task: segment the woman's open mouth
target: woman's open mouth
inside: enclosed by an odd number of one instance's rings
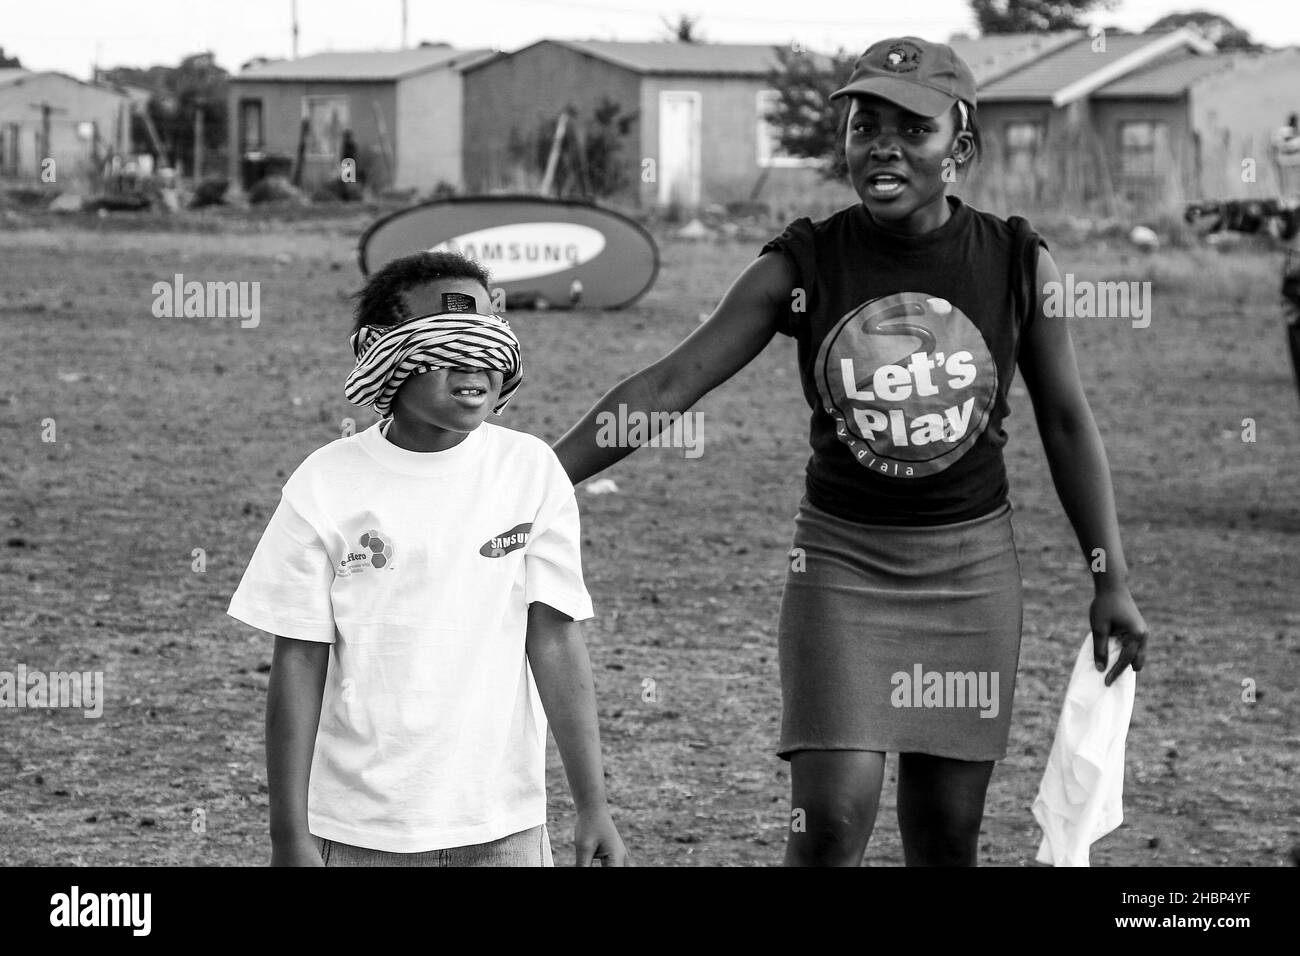
[[[906,183],[906,179],[896,174],[890,173],[877,173],[868,177],[866,182],[868,195],[876,199],[888,199],[899,195],[903,190]]]

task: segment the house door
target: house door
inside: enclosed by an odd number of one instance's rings
[[[301,172],[302,187],[310,191],[331,180],[339,180],[344,132],[350,129],[350,102],[347,96],[311,96],[303,97],[303,115],[305,128],[302,132],[303,142],[303,168]]]
[[[676,203],[684,207],[696,207],[700,204],[701,184],[701,137],[700,132],[701,94],[696,91],[661,91],[659,95],[659,181],[658,200],[661,205]]]

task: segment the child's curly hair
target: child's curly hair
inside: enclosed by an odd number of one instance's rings
[[[481,283],[486,288],[490,287],[490,275],[480,264],[459,254],[450,252],[421,252],[393,260],[371,275],[362,289],[353,296],[356,301],[354,313],[354,331],[364,326],[381,327],[397,324],[405,314],[400,296],[402,292],[435,281],[449,279],[467,279]]]

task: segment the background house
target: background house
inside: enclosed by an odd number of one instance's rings
[[[107,156],[131,152],[131,98],[114,86],[84,82],[58,72],[3,68],[0,72],[0,176],[7,178],[39,178],[44,158],[53,158],[56,183],[93,175]]]
[[[561,111],[571,106],[584,118],[606,100],[637,116],[620,152],[628,185],[610,200],[641,208],[677,206],[687,211],[703,204],[755,200],[777,207],[796,205],[803,209],[836,208],[854,199],[847,185],[821,178],[814,162],[782,155],[764,115],[773,94],[766,80],[778,63],[773,46],[732,44],[544,40],[466,67],[464,74],[464,130],[466,185],[472,192],[534,187],[517,148],[554,124]]]
[[[1171,207],[1191,198],[1265,196],[1279,192],[1267,149],[1269,136],[1300,104],[1300,51],[1220,53],[1194,30],[1150,34],[1106,36],[1103,43],[1088,35],[1064,34],[1038,51],[1029,51],[980,78],[978,116],[988,156],[975,168],[969,192],[991,208],[1063,204],[1077,207],[1091,203],[1142,208]],[[1242,160],[1255,159],[1255,182],[1242,180]],[[970,41],[975,47],[999,38]]]
[[[1178,172],[1187,198],[1239,198],[1273,196],[1287,192],[1287,184],[1280,183],[1270,153],[1270,137],[1290,114],[1300,112],[1300,47],[1260,53],[1239,52],[1188,58],[1165,64],[1158,64],[1102,88],[1096,95],[1099,124],[1119,150],[1121,164],[1135,143],[1129,115],[1149,104],[1162,101],[1173,106],[1179,117],[1168,129],[1188,128],[1192,142],[1192,162]],[[1163,134],[1157,124],[1149,137],[1138,136],[1138,146],[1147,138],[1158,143]],[[1127,186],[1123,168],[1120,185]]]
[[[251,66],[230,79],[229,176],[247,186],[260,172],[267,156],[278,159],[281,168],[291,168],[302,151],[301,169],[296,171],[300,186],[308,192],[339,176],[344,132],[350,131],[357,148],[357,165],[373,187],[431,191],[441,182],[457,187],[462,184],[461,69],[491,53],[483,50],[458,50],[442,43],[397,51],[333,52]]]

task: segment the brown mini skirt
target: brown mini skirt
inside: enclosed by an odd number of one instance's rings
[[[901,527],[861,524],[832,516],[804,499],[800,505],[780,614],[779,652],[783,707],[778,755],[786,759],[799,750],[854,750],[915,752],[972,761],[997,760],[1006,756],[1023,620],[1020,567],[1015,545],[1009,503],[980,518],[946,525]]]

